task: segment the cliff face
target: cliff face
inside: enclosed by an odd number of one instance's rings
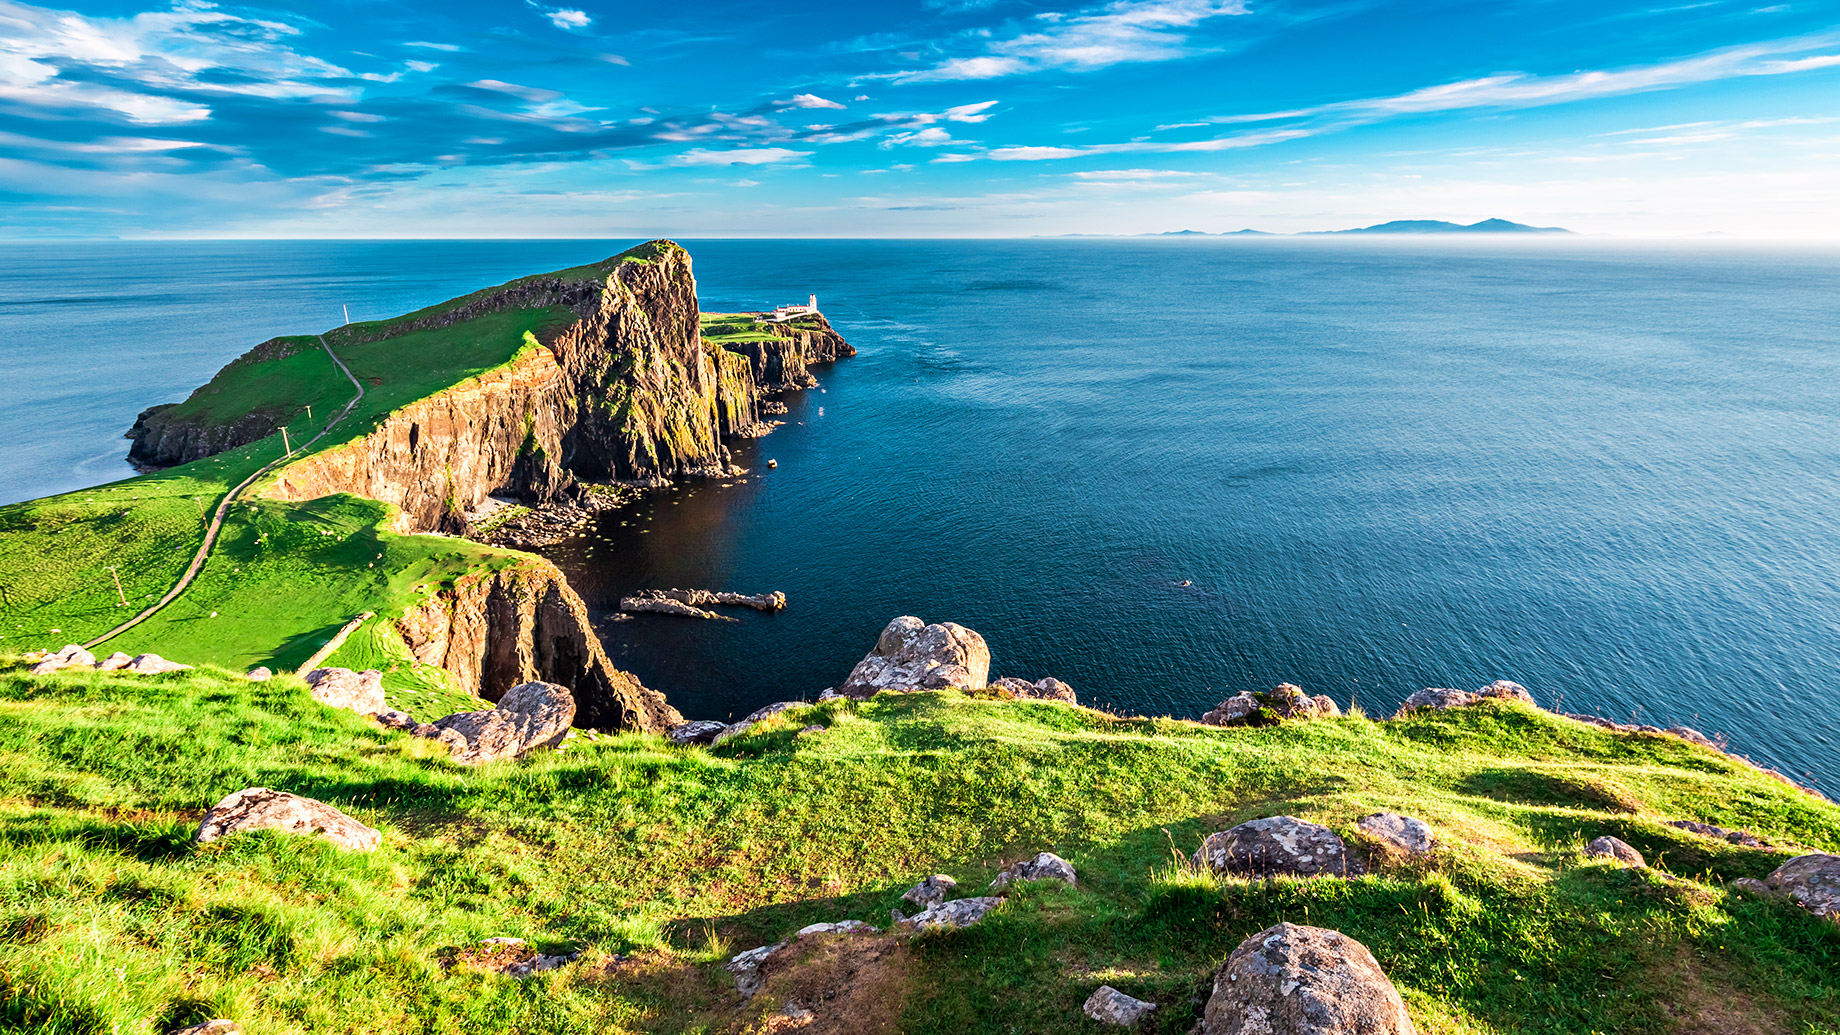
[[[817,382],[808,369],[809,365],[855,355],[855,349],[847,343],[821,315],[798,318],[797,324],[765,323],[756,326],[777,335],[772,341],[725,342],[723,348],[730,353],[746,358],[762,391],[777,391],[813,387]]]
[[[495,702],[511,687],[537,678],[567,686],[577,701],[577,724],[604,729],[632,729],[661,732],[684,720],[660,693],[644,687],[635,677],[614,667],[590,626],[587,608],[552,564],[540,558],[508,570],[458,579],[454,586],[408,612],[398,623],[403,639],[419,662],[438,665],[453,674],[464,689]]]
[[[160,468],[174,466],[242,446],[274,434],[280,425],[270,414],[255,412],[227,424],[175,417],[170,413],[178,404],[167,403],[154,406],[142,411],[125,437],[132,439],[128,455],[130,462],[142,468]]]

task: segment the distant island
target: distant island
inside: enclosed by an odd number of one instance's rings
[[[1440,220],[1396,220],[1359,228],[1325,231],[1309,231],[1291,234],[1284,234],[1248,229],[1224,233],[1215,233],[1190,229],[1130,235],[1084,234],[1039,235],[1070,238],[1085,237],[1175,237],[1386,235],[1496,234],[1551,234],[1574,235],[1576,231],[1555,227],[1538,227],[1497,218],[1490,218],[1471,224],[1462,224]]]

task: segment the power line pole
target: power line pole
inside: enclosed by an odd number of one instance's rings
[[[128,605],[119,578],[117,567],[112,565],[109,568],[114,579],[115,588],[117,589],[119,602],[118,606],[125,607]]]
[[[284,446],[287,456],[291,456],[291,445],[289,441],[287,426],[283,425],[281,429],[284,439]]]

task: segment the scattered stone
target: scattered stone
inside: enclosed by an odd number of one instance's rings
[[[952,877],[942,874],[935,874],[927,878],[903,894],[902,901],[912,904],[923,910],[929,909],[944,902],[949,894],[957,888],[958,884]]]
[[[1030,859],[1017,862],[1004,869],[989,885],[990,891],[1001,891],[1014,881],[1058,879],[1071,886],[1077,886],[1077,877],[1074,867],[1062,858],[1052,852],[1042,852]]]
[[[1803,908],[1819,917],[1840,922],[1840,855],[1813,853],[1791,859],[1765,878],[1764,883],[1772,892],[1785,894]]]
[[[751,998],[764,986],[765,978],[762,968],[768,957],[786,947],[791,942],[783,941],[740,953],[730,959],[726,967],[734,976],[737,989],[744,998]]]
[[[1048,677],[1032,683],[1019,678],[1004,676],[990,682],[991,688],[1001,688],[1019,699],[1038,700],[1054,700],[1074,704],[1078,703],[1077,697],[1070,685],[1056,678]]]
[[[133,661],[132,656],[122,651],[117,651],[95,664],[95,668],[100,671],[112,671],[124,668]]]
[[[253,829],[271,829],[292,833],[321,835],[342,849],[367,852],[377,849],[382,834],[333,807],[310,798],[262,787],[255,787],[236,792],[221,800],[206,813],[195,837],[197,843],[208,843],[233,834]]]
[[[34,665],[30,670],[30,674],[37,675],[47,674],[64,668],[80,666],[94,667],[97,661],[91,653],[79,645],[69,644],[56,653],[47,656]]]
[[[1243,941],[1217,972],[1197,1035],[1417,1035],[1397,991],[1366,946],[1338,932],[1282,922]]]
[[[1666,825],[1679,829],[1744,847],[1759,848],[1767,848],[1772,847],[1769,843],[1747,832],[1729,830],[1718,826],[1690,820],[1670,821]]]
[[[128,664],[122,667],[122,671],[144,674],[157,674],[190,670],[192,666],[169,661],[154,653],[144,653],[134,657]]]
[[[897,926],[918,931],[961,928],[975,923],[1003,902],[1003,898],[991,896],[960,899],[946,902],[930,907],[913,917],[897,919]]]
[[[1361,872],[1358,864],[1349,858],[1343,840],[1326,827],[1289,816],[1278,816],[1248,822],[1207,837],[1192,859],[1196,867],[1205,866],[1217,873],[1227,873],[1258,879],[1282,875],[1306,877],[1321,876],[1344,877]]]
[[[1361,833],[1390,848],[1411,857],[1421,857],[1429,854],[1435,844],[1432,828],[1422,820],[1389,812],[1378,812],[1357,821],[1356,827]]]
[[[234,1021],[226,1019],[213,1019],[177,1031],[173,1035],[242,1035],[244,1030],[240,1024]]]
[[[783,701],[765,706],[750,713],[740,721],[747,722],[757,722],[771,716],[790,709],[810,706],[810,702],[798,701]]]
[[[460,961],[476,968],[500,973],[523,981],[537,973],[555,970],[579,958],[580,952],[555,955],[543,955],[528,947],[523,938],[501,937],[482,938],[483,952],[471,952],[463,955]]]
[[[827,731],[827,727],[820,724],[813,724],[801,728],[798,732],[800,736],[809,735],[813,735]]]
[[[316,668],[307,673],[304,678],[315,701],[330,707],[351,710],[361,715],[373,716],[387,709],[381,671],[373,669],[357,672],[347,668]]]
[[[1606,835],[1598,837],[1587,844],[1584,850],[1587,857],[1596,858],[1609,858],[1627,866],[1639,868],[1646,866],[1643,856],[1634,848],[1618,838]]]
[[[1083,1004],[1083,1013],[1093,1020],[1125,1027],[1135,1026],[1144,1016],[1157,1009],[1157,1004],[1129,997],[1109,986],[1101,986]]]
[[[1221,702],[1199,719],[1203,724],[1219,726],[1250,725],[1264,725],[1273,721],[1292,720],[1304,721],[1312,719],[1339,717],[1342,711],[1334,701],[1325,695],[1307,696],[1297,685],[1284,683],[1267,692],[1242,692]]]
[[[795,933],[795,937],[807,937],[822,934],[845,933],[863,933],[874,934],[881,933],[879,929],[860,921],[852,920],[818,923],[806,926]]]
[[[246,674],[246,678],[253,681],[265,681],[273,677],[273,672],[268,668],[264,666],[259,666],[249,670]]]
[[[666,735],[671,742],[679,746],[686,746],[694,744],[711,744],[719,734],[728,728],[727,724],[708,720],[702,720],[683,723],[670,729]]]
[[[952,622],[928,625],[913,616],[902,616],[891,621],[881,634],[873,651],[857,664],[839,690],[842,696],[864,700],[883,690],[909,691],[937,689],[950,686],[966,690],[981,690],[987,685],[990,660],[988,646],[978,633]]]
[[[449,746],[454,762],[469,765],[519,756],[532,750],[560,745],[569,731],[577,706],[565,686],[534,680],[509,689],[493,709],[452,714],[429,724],[417,724],[407,729],[411,734],[441,741]]]

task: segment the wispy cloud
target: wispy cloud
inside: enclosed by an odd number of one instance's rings
[[[788,101],[780,102],[777,106],[779,110],[806,109],[845,109],[846,105],[809,93],[803,93],[796,95]]]
[[[1191,30],[1212,19],[1249,13],[1245,0],[1119,0],[1072,14],[1045,11],[1007,34],[987,33],[973,35],[984,40],[980,53],[949,57],[927,68],[890,74],[886,77],[902,83],[989,79],[1045,70],[1089,71],[1126,63],[1163,61],[1190,56],[1200,50],[1191,42]]]
[[[711,150],[699,148],[673,156],[666,163],[677,166],[724,166],[733,165],[756,166],[799,161],[808,157],[814,152],[775,147],[762,148],[743,148],[727,150]]]
[[[527,0],[528,5],[542,14],[557,28],[567,31],[585,29],[593,20],[586,12],[576,9],[550,7],[536,2],[536,0]]]

